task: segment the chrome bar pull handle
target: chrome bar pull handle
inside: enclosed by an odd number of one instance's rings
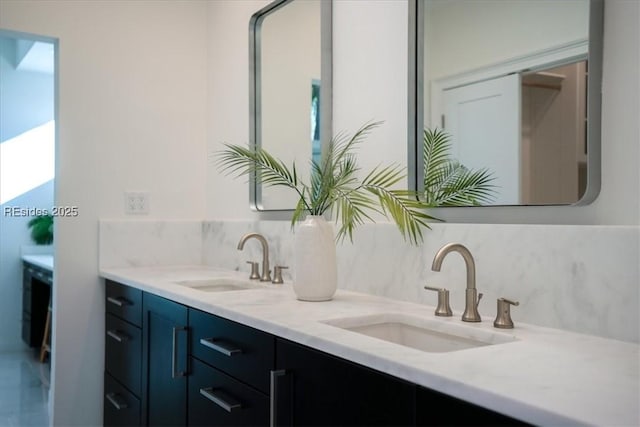
[[[200,338],[200,344],[204,345],[204,346],[219,352],[227,356],[233,356],[242,353],[242,349],[236,348],[226,345],[220,341],[213,338]]]
[[[128,407],[127,403],[122,400],[117,393],[109,393],[104,397],[118,410],[126,409]]]
[[[119,334],[117,330],[108,330],[107,333],[107,335],[116,341],[122,343],[120,342],[126,341],[128,337],[124,335]]]
[[[172,378],[178,378],[183,377],[187,375],[187,371],[178,371],[177,366],[178,360],[177,362],[178,357],[177,338],[178,332],[187,330],[187,327],[173,327],[172,334]]]
[[[234,399],[225,393],[219,390],[214,389],[210,387],[208,388],[200,388],[199,390],[200,394],[220,407],[226,411],[230,413],[237,410],[242,409],[242,405]]]
[[[131,305],[131,302],[126,299],[122,297],[107,297],[107,301],[110,303],[115,305],[119,307],[123,307],[125,305]]]
[[[277,384],[279,378],[287,375],[287,371],[283,369],[279,370],[271,370],[270,373],[270,427],[276,427],[278,418],[277,412],[278,404],[278,389]]]

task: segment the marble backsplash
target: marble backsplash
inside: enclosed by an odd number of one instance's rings
[[[425,284],[448,288],[454,315],[459,315],[464,308],[465,268],[462,256],[449,254],[443,263],[441,272],[433,272],[430,265],[437,250],[446,243],[459,242],[468,247],[476,261],[477,289],[484,294],[479,309],[484,321],[493,321],[496,313],[496,298],[503,297],[520,301],[520,306],[511,308],[514,323],[523,322],[640,343],[640,227],[627,226],[515,225],[487,224],[433,224],[425,233],[424,243],[419,248],[405,243],[393,224],[382,223],[362,225],[354,235],[354,244],[348,241],[338,244],[338,284],[339,288],[429,305],[424,309],[431,311],[436,302],[436,293],[423,290]],[[260,232],[269,240],[271,265],[293,266],[293,235],[289,223],[284,221],[160,221],[102,220],[100,224],[100,267],[202,264],[248,271],[247,260],[261,260],[260,244],[247,242],[243,252],[236,249],[240,237],[247,232]],[[284,280],[290,280],[294,272],[285,269]]]

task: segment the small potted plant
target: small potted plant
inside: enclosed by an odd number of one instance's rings
[[[31,219],[26,225],[31,229],[31,239],[38,245],[48,245],[53,243],[53,216],[50,214],[43,215],[39,215]]]
[[[429,228],[427,221],[437,219],[424,212],[429,205],[418,198],[415,192],[393,188],[407,177],[404,170],[397,165],[376,167],[362,178],[354,151],[381,122],[367,123],[350,137],[340,134],[331,140],[326,153],[320,162],[311,161],[311,174],[307,183],[299,174],[294,163],[288,166],[261,148],[250,148],[229,144],[219,153],[218,162],[224,171],[238,177],[253,173],[263,185],[288,187],[299,195],[292,217],[292,227],[298,222],[305,219],[297,228],[295,237],[294,288],[298,299],[310,301],[324,301],[332,298],[337,286],[335,241],[331,225],[326,222],[323,215],[330,211],[339,223],[336,239],[340,241],[347,237],[352,241],[355,228],[366,221],[375,222],[371,215],[378,213],[394,222],[405,239],[416,245],[422,241],[422,228]]]

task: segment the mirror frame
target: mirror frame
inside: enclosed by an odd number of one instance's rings
[[[601,183],[601,117],[604,20],[604,0],[590,0],[589,9],[588,71],[587,92],[587,185],[583,197],[575,203],[563,205],[508,205],[460,206],[475,208],[485,207],[578,206],[588,205],[596,199],[600,191]],[[408,158],[407,162],[408,178],[408,188],[419,193],[424,193],[424,168],[421,143],[424,124],[424,27],[425,8],[423,0],[409,0],[409,29],[408,98]],[[442,207],[437,209],[461,208],[459,207]]]
[[[249,148],[254,149],[261,147],[263,142],[261,135],[262,124],[261,119],[261,42],[260,33],[263,21],[267,16],[295,0],[276,0],[252,15],[249,25],[249,131]],[[333,0],[321,0],[321,69],[320,78],[322,83],[320,91],[320,136],[321,152],[323,156],[331,140],[332,130],[332,15]],[[265,208],[262,202],[262,186],[259,182],[255,173],[251,173],[249,177],[249,199],[251,210],[259,212],[271,219],[286,219],[291,216],[295,207],[288,209],[283,208],[273,209]]]

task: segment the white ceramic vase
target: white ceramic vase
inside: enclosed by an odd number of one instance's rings
[[[321,216],[309,215],[302,223],[297,226],[295,233],[295,251],[294,270],[295,278],[293,286],[297,299],[305,301],[327,301],[332,299],[337,287],[336,247],[332,225]]]

